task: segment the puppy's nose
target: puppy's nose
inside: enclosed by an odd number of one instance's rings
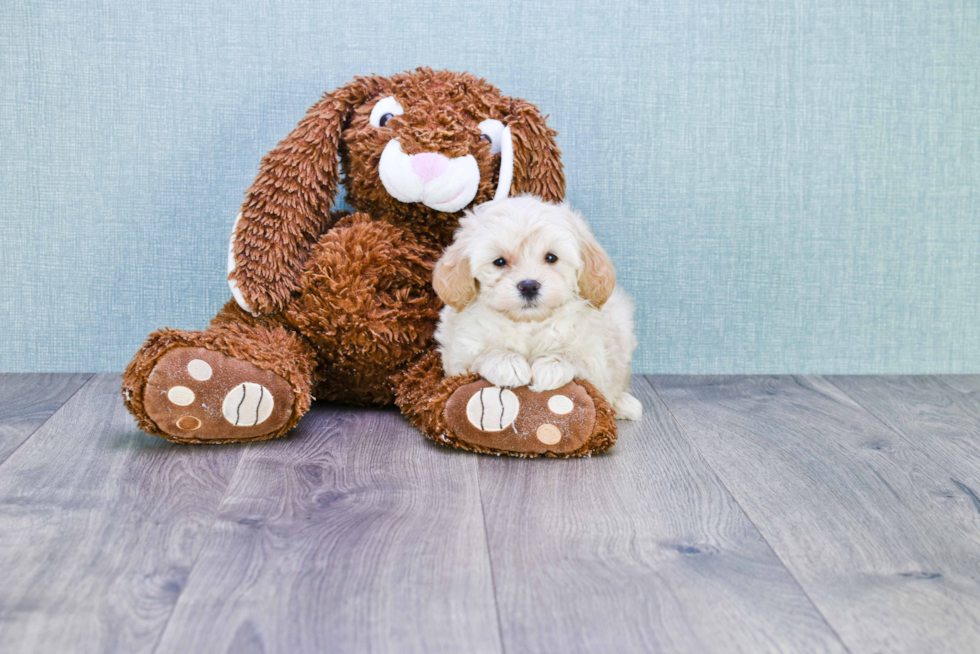
[[[538,281],[529,279],[521,281],[516,285],[521,294],[526,299],[532,299],[537,296],[541,284]]]
[[[437,153],[422,153],[411,156],[411,162],[413,171],[426,183],[440,176],[445,172],[449,165],[449,159],[444,155]]]

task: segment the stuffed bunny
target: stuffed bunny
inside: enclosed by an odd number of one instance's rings
[[[228,278],[233,297],[203,331],[160,330],[153,333],[123,373],[123,398],[142,430],[181,443],[221,443],[268,439],[284,435],[300,421],[314,398],[359,405],[395,405],[432,440],[462,449],[522,456],[581,456],[604,450],[615,442],[616,429],[609,403],[585,380],[545,393],[497,388],[473,375],[445,378],[433,337],[441,302],[432,290],[432,271],[466,208],[496,198],[526,192],[556,203],[564,197],[564,178],[554,134],[536,107],[524,100],[502,96],[496,88],[471,75],[423,68],[389,77],[362,77],[322,97],[278,146],[265,156],[233,227],[228,256]],[[331,212],[342,173],[347,202],[355,212]]]

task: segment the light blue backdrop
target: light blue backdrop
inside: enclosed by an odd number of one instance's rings
[[[388,74],[421,65],[470,71],[540,106],[560,134],[571,201],[588,216],[638,303],[638,372],[712,373],[751,372],[980,372],[980,21],[977,1],[829,0],[494,2],[335,2],[331,0],[134,3],[5,0],[0,9],[0,371],[120,370],[151,329],[159,327],[202,328],[228,296],[224,272],[226,234],[262,155],[290,130],[319,95],[358,74]]]

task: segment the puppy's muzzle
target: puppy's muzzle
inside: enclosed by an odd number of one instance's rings
[[[523,299],[529,302],[534,300],[539,295],[540,283],[536,280],[531,280],[530,279],[521,281],[516,285]]]

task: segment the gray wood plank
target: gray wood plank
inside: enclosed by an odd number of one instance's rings
[[[90,374],[8,374],[0,374],[0,464],[4,461],[72,396],[91,376]]]
[[[619,652],[642,651],[697,652],[839,652],[845,649],[808,598],[680,430],[644,379],[634,378],[634,392],[646,407],[642,423],[620,422],[621,440],[609,454],[578,460],[526,460],[482,457],[479,463],[491,557],[505,650],[517,652]]]
[[[651,382],[688,435],[849,648],[855,652],[974,652],[980,650],[980,517],[971,502],[958,493],[945,470],[893,432],[828,381],[818,377],[650,377]]]
[[[980,401],[952,388],[932,376],[864,377],[841,376],[827,378],[835,385],[924,454],[938,463],[949,472],[957,492],[972,500],[980,491]]]
[[[187,576],[194,563],[241,454],[242,447],[180,446],[140,433],[121,402],[118,375],[96,375],[0,467],[0,652],[134,652],[151,650],[158,641]]]
[[[500,652],[500,644],[476,471],[476,457],[430,444],[395,411],[316,406],[305,418],[292,438],[248,449],[200,558],[161,641],[160,652],[413,652]]]
[[[939,381],[939,382],[963,394],[975,397],[980,397],[980,375],[941,375],[933,377]]]

